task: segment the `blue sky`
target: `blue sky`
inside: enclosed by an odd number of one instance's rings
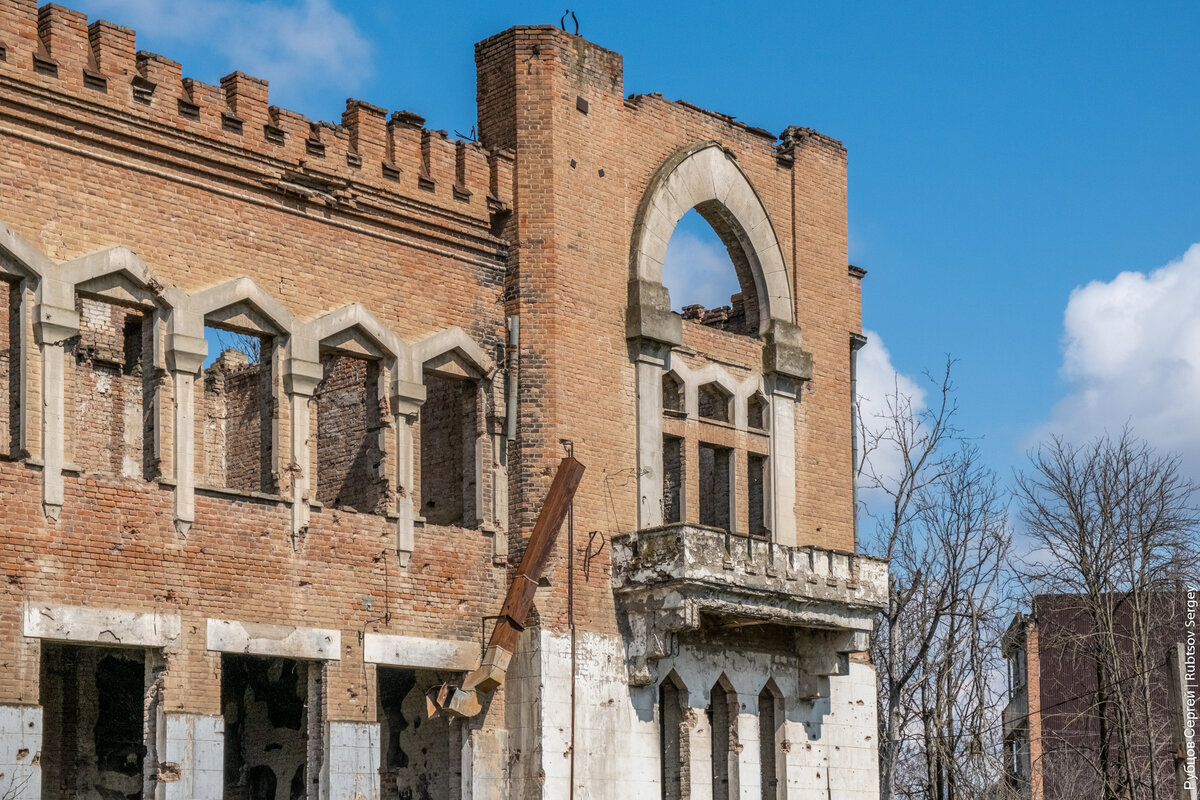
[[[659,91],[779,132],[788,124],[809,125],[846,142],[849,152],[851,262],[867,268],[863,319],[877,349],[868,363],[910,377],[938,367],[948,352],[957,358],[963,426],[980,437],[992,463],[1006,472],[1039,436],[1052,429],[1076,437],[1129,421],[1161,447],[1182,449],[1200,478],[1200,413],[1186,413],[1200,389],[1200,251],[1183,256],[1200,235],[1200,3],[724,3],[604,0],[576,6],[582,35],[624,55],[626,93]],[[347,95],[424,115],[430,126],[467,132],[475,122],[473,43],[514,24],[559,22],[563,3],[408,3],[307,0],[153,2],[149,0],[73,0],[70,5],[139,30],[138,46],[183,62],[185,75],[212,82],[236,68],[270,80],[272,102],[323,119],[339,119]]]

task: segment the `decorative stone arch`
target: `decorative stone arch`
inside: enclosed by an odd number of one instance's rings
[[[76,294],[85,293],[116,304],[139,307],[151,311],[152,362],[158,369],[163,366],[160,329],[163,318],[171,313],[180,295],[170,286],[156,277],[143,260],[127,247],[119,245],[94,252],[60,264],[46,273],[38,283],[36,325],[42,349],[43,379],[42,456],[45,463],[43,474],[43,503],[46,516],[56,521],[61,511],[63,496],[62,472],[64,465],[65,394],[64,344],[80,332],[80,318],[75,306]],[[154,435],[153,452],[164,461],[162,405],[155,401],[156,417],[152,428]]]
[[[803,350],[800,329],[796,323],[795,296],[778,238],[762,201],[728,149],[715,142],[703,142],[678,150],[653,175],[639,205],[631,240],[626,332],[636,370],[639,528],[662,525],[662,504],[658,495],[663,481],[661,376],[672,365],[671,350],[682,342],[682,318],[672,312],[669,293],[661,281],[666,249],[677,222],[693,207],[711,224],[728,247],[742,286],[748,323],[753,315],[763,346],[763,392],[771,398],[771,520],[777,540],[785,544],[795,541],[794,430],[794,402],[798,400],[800,384],[812,376],[812,356]],[[735,397],[735,418],[744,422],[745,397]],[[694,397],[694,382],[688,379],[689,395]]]
[[[165,291],[172,305],[167,324],[167,364],[173,376],[175,396],[175,441],[173,462],[175,470],[176,528],[185,534],[194,520],[195,459],[195,381],[199,376],[208,355],[208,346],[203,330],[210,316],[275,338],[286,347],[297,324],[293,315],[273,297],[247,277],[238,277],[191,295],[175,289]],[[278,467],[279,437],[271,435],[274,452],[270,461]]]
[[[741,285],[748,316],[756,320],[758,333],[767,334],[775,320],[795,323],[794,295],[778,238],[762,201],[730,151],[718,143],[710,141],[683,148],[670,157],[653,176],[638,208],[631,246],[631,280],[651,289],[661,289],[666,310],[670,309],[669,296],[662,284],[663,266],[670,237],[681,218],[694,207],[714,229],[730,253]]]
[[[473,372],[477,378],[490,379],[496,371],[496,366],[479,345],[459,327],[455,326],[436,333],[412,345],[412,361],[417,370],[425,369],[431,362],[443,362],[454,361],[460,372]]]
[[[464,526],[480,525],[493,536],[494,556],[506,558],[507,548],[504,527],[507,516],[507,457],[502,422],[504,418],[503,402],[496,398],[493,383],[497,370],[495,363],[473,339],[459,327],[451,327],[431,335],[411,346],[412,369],[424,383],[428,376],[471,382],[475,387],[476,409],[483,409],[484,425],[475,425],[472,436],[473,464],[462,463],[464,471],[470,469],[474,477],[474,492],[464,492],[463,501],[470,500],[475,513],[472,519],[463,519]],[[420,496],[425,497],[425,490],[419,487]],[[491,504],[487,503],[490,489]],[[421,483],[427,479],[422,474]]]

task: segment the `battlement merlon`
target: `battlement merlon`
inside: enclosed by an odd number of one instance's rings
[[[350,98],[340,123],[316,122],[299,113],[270,105],[268,81],[238,71],[224,77],[217,86],[183,77],[182,65],[163,56],[137,49],[135,30],[104,20],[89,23],[86,14],[57,4],[38,7],[35,0],[0,0],[0,76],[34,90],[72,97],[137,120],[206,139],[223,146],[282,162],[283,170],[310,173],[339,183],[370,187],[384,194],[395,194],[490,224],[490,216],[511,208],[511,153],[502,148],[486,149],[476,142],[451,140],[446,131],[426,130],[421,116],[404,111],[388,116],[387,110]]]
[[[498,110],[512,99],[505,91],[496,91],[494,72],[503,65],[522,65],[526,72],[536,66],[550,68],[555,65],[571,71],[574,85],[583,91],[588,83],[607,94],[621,96],[623,81],[623,60],[620,54],[551,25],[515,26],[481,41],[475,45],[477,72],[477,100],[481,122],[479,139],[487,145],[516,146],[512,126],[489,112],[489,104]],[[839,141],[808,127],[788,126],[780,135],[737,119],[733,116],[704,108],[684,100],[670,100],[655,92],[643,94],[631,94],[623,98],[624,108],[632,112],[647,111],[653,114],[661,105],[719,123],[728,130],[730,136],[755,141],[775,151],[784,165],[790,164],[797,146],[820,146],[836,157],[845,158],[845,146]]]

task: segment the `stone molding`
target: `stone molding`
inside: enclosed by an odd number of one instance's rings
[[[30,289],[31,301],[22,293],[21,313],[30,315],[41,360],[43,408],[40,436],[43,479],[43,507],[48,518],[58,520],[63,502],[65,407],[64,343],[81,330],[74,298],[81,291],[112,301],[149,310],[155,327],[153,364],[172,374],[174,398],[172,419],[158,419],[154,431],[171,425],[175,526],[185,536],[194,522],[195,463],[194,440],[194,384],[209,353],[204,334],[205,322],[232,319],[278,341],[280,371],[293,415],[291,453],[299,468],[290,493],[293,532],[300,532],[309,525],[309,480],[308,403],[323,376],[319,355],[323,346],[382,361],[391,379],[379,385],[380,399],[389,401],[394,418],[397,492],[397,552],[403,565],[413,550],[412,476],[412,425],[425,397],[421,364],[451,352],[489,381],[499,369],[476,342],[458,326],[437,331],[412,344],[404,341],[360,303],[347,304],[307,321],[297,319],[282,303],[248,277],[238,277],[191,293],[160,280],[138,255],[125,246],[110,247],[57,265],[6,224],[0,223],[0,273]],[[19,341],[19,374],[23,400],[31,342]],[[21,402],[23,416],[29,404]]]

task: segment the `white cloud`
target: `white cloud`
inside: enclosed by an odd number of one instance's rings
[[[1064,358],[1060,373],[1071,385],[1070,393],[1056,405],[1050,421],[1040,433],[1057,433],[1078,441],[1131,424],[1135,432],[1162,450],[1180,452],[1195,475],[1200,476],[1200,318],[1200,244],[1195,244],[1179,259],[1150,272],[1123,272],[1109,282],[1095,281],[1072,291],[1064,316]]]
[[[690,231],[677,228],[670,240],[664,261],[663,282],[670,292],[673,307],[677,312],[686,304],[701,304],[708,308],[730,305],[730,296],[741,290],[734,267],[724,246],[713,232],[709,238]]]
[[[372,66],[372,45],[351,18],[333,8],[328,0],[190,0],[186,3],[160,0],[97,0],[87,5],[92,17],[104,16],[138,31],[139,35],[161,42],[202,41],[213,50],[226,71],[241,71],[267,80],[271,84],[272,101],[284,104],[301,99],[313,88],[338,86],[350,93],[368,79]]]
[[[870,440],[872,432],[881,432],[889,425],[890,409],[896,397],[907,398],[915,417],[926,407],[925,390],[916,380],[897,371],[892,363],[890,354],[879,334],[873,331],[865,331],[868,342],[859,352],[857,358],[856,389],[860,418],[867,431],[866,439]],[[888,442],[882,442],[879,447],[868,453],[869,471],[886,480],[893,479],[901,473],[902,461],[899,451]],[[868,489],[869,478],[860,480],[860,501],[866,505],[868,513],[878,514],[887,503],[882,491]],[[860,436],[860,446],[864,437]]]

